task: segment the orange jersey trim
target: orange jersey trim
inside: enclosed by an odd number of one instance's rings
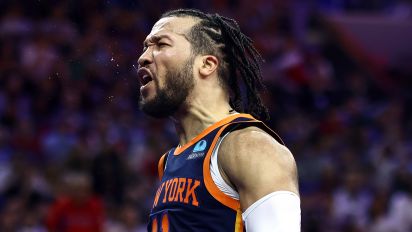
[[[227,117],[221,120],[210,126],[204,130],[198,135],[186,144],[183,146],[175,148],[174,155],[178,155],[180,154],[189,147],[196,143],[197,142],[202,138],[215,129],[223,125],[224,125],[233,120],[240,117],[244,117],[256,120],[249,114],[236,114]]]
[[[211,195],[218,201],[224,205],[236,211],[240,210],[240,201],[232,198],[221,191],[216,185],[213,180],[211,176],[210,167],[211,158],[213,151],[220,136],[226,128],[230,125],[245,123],[245,120],[240,122],[233,122],[226,125],[221,128],[216,135],[212,142],[212,144],[208,151],[204,160],[203,167],[203,171],[204,181],[206,188]],[[270,132],[275,133],[265,125],[260,121],[253,118],[250,118],[254,121],[247,121],[250,122],[262,123],[265,129],[269,129]],[[239,224],[243,223],[241,217]]]
[[[165,158],[168,153],[166,153],[162,155],[158,163],[158,175],[160,182],[164,174],[164,170],[165,166],[164,161],[165,163]]]
[[[169,222],[167,214],[164,214],[162,218],[162,232],[169,232]]]
[[[224,205],[236,211],[240,208],[240,201],[232,198],[224,193],[217,187],[212,178],[210,172],[210,164],[211,156],[218,140],[221,134],[227,126],[231,125],[232,124],[228,124],[220,129],[213,140],[211,147],[210,147],[208,152],[206,155],[203,165],[203,171],[204,181],[206,188],[211,195],[218,201]]]
[[[242,216],[242,212],[240,208],[237,211],[235,226],[235,231],[233,232],[243,232],[244,228],[244,226]]]
[[[158,225],[157,218],[155,218],[152,223],[152,231],[150,232],[158,232]]]

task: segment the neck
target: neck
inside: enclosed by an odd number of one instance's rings
[[[231,111],[231,107],[226,103],[221,104],[215,103],[212,108],[211,106],[205,107],[201,104],[192,104],[185,112],[181,112],[173,117],[174,124],[180,140],[179,144],[182,146],[187,143],[207,128],[217,122],[237,112]]]

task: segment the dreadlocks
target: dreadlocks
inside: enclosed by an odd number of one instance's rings
[[[201,19],[190,30],[186,36],[189,41],[192,45],[192,52],[195,54],[211,54],[216,56],[220,62],[218,69],[219,80],[223,87],[229,91],[230,95],[230,105],[236,111],[248,113],[259,119],[268,120],[269,116],[267,109],[263,104],[258,89],[264,89],[260,67],[260,64],[263,60],[259,53],[255,48],[251,39],[240,31],[239,26],[235,20],[221,16],[217,14],[208,14],[192,9],[179,9],[164,13],[160,18],[171,17],[191,17]],[[242,97],[241,86],[243,84],[246,91],[246,100]]]

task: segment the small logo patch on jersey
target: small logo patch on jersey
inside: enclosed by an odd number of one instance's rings
[[[204,152],[200,152],[196,153],[191,153],[187,158],[187,160],[190,160],[203,157],[205,154]]]
[[[207,145],[207,144],[206,140],[202,140],[198,142],[195,146],[193,150],[193,152],[199,152],[204,151]]]

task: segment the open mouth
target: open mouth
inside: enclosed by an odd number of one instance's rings
[[[147,68],[139,68],[138,72],[137,75],[138,73],[138,78],[141,85],[144,86],[149,83],[149,82],[153,80],[153,79],[150,72]]]

